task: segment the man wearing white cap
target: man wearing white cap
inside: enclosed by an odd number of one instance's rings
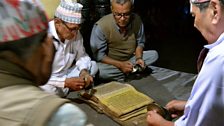
[[[224,0],[190,0],[191,8],[191,13],[195,18],[194,22],[194,26],[198,29],[207,41],[209,43],[203,47],[208,49],[207,57],[206,55],[202,66],[195,82],[193,86],[191,94],[188,101],[184,101],[174,100],[168,103],[166,106],[170,113],[173,118],[179,117],[175,122],[171,122],[164,119],[154,111],[149,111],[147,118],[148,126],[210,126],[224,126],[223,116],[224,118],[224,50],[223,52],[224,46]]]
[[[57,94],[62,97],[64,97],[68,94],[70,90],[76,91],[81,90],[89,86],[93,83],[93,76],[97,73],[98,69],[96,63],[92,61],[85,51],[83,44],[83,39],[81,34],[79,30],[80,28],[80,24],[82,23],[82,19],[81,10],[83,6],[79,3],[73,2],[70,0],[62,0],[56,10],[54,20],[49,22],[49,32],[53,35],[54,43],[56,49],[55,60],[54,58],[53,69],[52,74],[50,80],[43,86],[41,88],[48,92]]]
[[[66,99],[62,99],[58,96],[47,93],[40,89],[38,86],[45,84],[48,80],[50,76],[54,54],[54,46],[51,38],[48,34],[48,20],[40,4],[37,0],[1,0],[0,3],[0,71],[0,126],[59,126],[63,125],[70,126],[84,126],[86,122],[86,117],[85,113]]]

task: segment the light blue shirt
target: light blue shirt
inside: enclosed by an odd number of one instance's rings
[[[185,107],[184,115],[179,118],[175,123],[176,126],[224,126],[224,120],[223,122],[224,114],[224,32],[215,43],[208,45],[204,47],[209,49],[209,51],[205,59],[201,70],[194,84],[191,94]]]

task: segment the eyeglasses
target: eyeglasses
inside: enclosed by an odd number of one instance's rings
[[[79,27],[72,27],[72,28],[67,25],[63,20],[62,22],[63,24],[69,31],[73,32],[71,31],[77,31],[81,28]]]
[[[132,13],[133,12],[121,13],[113,12],[114,17],[118,19],[122,18],[120,17],[129,18]]]

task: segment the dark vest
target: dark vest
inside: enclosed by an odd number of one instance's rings
[[[112,14],[109,14],[100,19],[96,24],[98,24],[103,32],[106,38],[108,48],[107,49],[107,56],[113,59],[124,61],[129,60],[133,55],[137,46],[136,39],[138,33],[142,22],[140,18],[140,17],[135,14],[132,15],[130,22],[130,29],[129,27],[126,36],[123,36],[119,31],[117,28],[115,21]]]

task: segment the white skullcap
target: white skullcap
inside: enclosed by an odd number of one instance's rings
[[[83,7],[83,5],[80,5],[82,4],[76,2],[76,0],[61,0],[60,4],[59,5],[56,10],[55,15],[57,17],[66,22],[70,23],[81,24],[82,22],[82,16],[81,11]]]

